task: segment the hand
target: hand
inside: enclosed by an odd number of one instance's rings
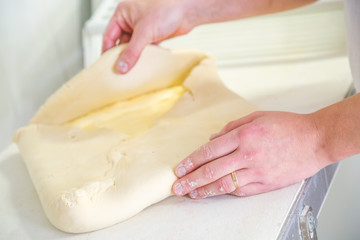
[[[115,65],[115,69],[121,73],[126,73],[134,66],[146,45],[150,43],[158,43],[166,39],[184,34],[190,31],[193,27],[184,20],[185,11],[181,1],[177,0],[149,0],[143,1],[136,0],[132,1],[124,1],[119,4],[104,33],[103,40],[102,53],[116,45],[118,40],[121,43],[129,43],[126,47]]]
[[[330,163],[329,158],[322,146],[321,136],[318,131],[312,113],[307,115],[283,112],[256,112],[245,117],[229,123],[217,134],[211,137],[209,142],[202,146],[182,161],[175,170],[176,174],[180,178],[173,184],[173,191],[178,197],[187,194],[192,198],[197,199],[228,193],[238,196],[249,196],[281,188],[300,181],[311,176]],[[231,175],[235,170],[239,186],[236,189]]]
[[[241,1],[235,0],[227,1],[225,5],[223,1],[215,0],[198,0],[194,1],[188,0],[134,0],[120,2],[104,33],[103,40],[102,53],[113,47],[118,43],[128,43],[115,66],[116,71],[123,73],[128,72],[135,64],[146,45],[150,43],[158,43],[163,40],[188,33],[196,26],[207,23],[219,22],[243,18],[286,10],[306,4],[315,0],[304,0],[294,1],[282,0],[275,1],[268,5],[268,0],[248,1]]]

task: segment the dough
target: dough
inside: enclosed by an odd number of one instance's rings
[[[135,67],[126,75],[115,74],[112,67],[123,46],[119,46],[105,53],[95,64],[81,72],[53,94],[39,110],[29,125],[18,130],[14,137],[26,165],[47,217],[54,226],[66,232],[78,233],[92,231],[107,227],[130,218],[148,206],[172,195],[171,188],[175,180],[174,169],[178,163],[198,147],[206,142],[211,134],[220,130],[226,123],[255,111],[255,107],[224,87],[216,72],[215,61],[202,53],[192,50],[167,50],[154,46],[147,46]]]

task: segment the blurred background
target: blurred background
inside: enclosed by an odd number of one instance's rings
[[[214,56],[217,60],[220,75],[228,87],[264,109],[310,112],[342,99],[351,85],[351,77],[346,55],[346,39],[343,6],[343,1],[320,1],[307,7],[283,13],[226,23],[213,24],[197,28],[188,35],[164,42],[160,45],[170,48],[196,48]],[[10,1],[0,0],[0,28],[1,32],[0,45],[0,152],[10,144],[13,133],[16,129],[27,124],[40,105],[59,87],[82,69],[96,60],[100,54],[102,32],[118,1],[111,0],[54,0],[50,1],[32,0],[20,0]],[[360,190],[356,185],[360,180],[360,157],[356,156],[342,162],[319,217],[318,235],[320,239],[359,239],[360,215]]]

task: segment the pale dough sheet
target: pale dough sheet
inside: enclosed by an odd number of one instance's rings
[[[179,162],[201,145],[208,141],[210,135],[220,130],[226,123],[255,111],[256,107],[224,87],[217,74],[214,59],[194,50],[169,51],[155,46],[148,46],[143,53],[137,65],[126,76],[113,73],[113,65],[123,47],[121,46],[108,51],[91,67],[81,72],[52,95],[40,109],[29,125],[18,130],[14,138],[23,157],[48,219],[58,228],[67,232],[78,233],[92,231],[107,227],[127,219],[136,214],[146,207],[171,195],[171,187],[175,180],[174,169]]]

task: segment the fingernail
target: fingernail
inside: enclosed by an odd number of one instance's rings
[[[126,73],[128,70],[128,65],[127,63],[123,61],[119,61],[117,64],[117,70],[122,73]]]
[[[197,190],[194,190],[189,193],[190,198],[195,198],[199,195],[198,194]]]
[[[177,168],[176,171],[176,175],[179,177],[184,177],[182,176],[186,175],[186,169],[182,166],[181,166]]]
[[[183,187],[180,183],[176,183],[173,188],[174,192],[179,195],[183,194],[184,190]]]

